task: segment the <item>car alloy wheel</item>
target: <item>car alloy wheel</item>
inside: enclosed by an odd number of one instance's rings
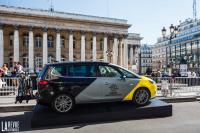
[[[150,97],[150,95],[147,89],[143,88],[136,90],[134,97],[134,102],[138,105],[144,105],[149,101]]]
[[[61,94],[63,95],[59,95],[54,99],[53,104],[53,106],[54,110],[60,113],[66,113],[72,110],[73,106],[74,106],[74,102],[71,96],[66,94]]]

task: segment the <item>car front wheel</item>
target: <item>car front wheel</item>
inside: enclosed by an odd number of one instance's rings
[[[148,90],[145,88],[140,88],[139,90],[138,88],[134,94],[134,96],[133,100],[135,104],[140,106],[145,105],[149,102],[150,98],[150,94]]]
[[[74,101],[72,96],[67,94],[61,94],[57,96],[53,99],[52,104],[52,106],[53,110],[59,113],[67,113],[71,111],[73,109],[74,105]]]

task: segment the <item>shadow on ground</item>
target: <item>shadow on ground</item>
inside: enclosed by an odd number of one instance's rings
[[[151,118],[155,118],[171,116],[172,114],[172,107],[171,105],[166,103],[159,100],[153,100],[147,105],[143,107],[137,107],[132,104],[128,103],[111,103],[97,104],[93,104],[81,105],[75,108],[76,109],[73,113],[69,114],[58,114],[54,112],[52,112],[49,108],[41,106],[36,106],[36,108],[34,112],[25,112],[24,114],[8,116],[3,118],[2,120],[5,121],[19,121],[20,123],[20,131],[29,131],[38,130],[53,129],[60,128],[73,127],[73,129],[79,129],[86,126],[91,125],[106,123],[111,123],[123,121],[128,120],[133,120]],[[30,127],[32,125],[34,128]]]

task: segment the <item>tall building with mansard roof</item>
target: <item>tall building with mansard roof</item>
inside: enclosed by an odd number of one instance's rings
[[[127,20],[122,19],[108,18],[102,17],[68,13],[52,11],[15,7],[2,5],[0,7],[0,65],[7,62],[11,68],[14,62],[20,61],[25,68],[41,68],[45,64],[56,60],[57,61],[108,61],[123,66],[127,68],[132,65],[135,55],[130,55],[135,53],[135,49],[139,47],[141,38],[138,34],[129,34],[128,30],[131,25],[127,23]]]
[[[178,32],[175,37],[171,41],[167,38],[171,37],[168,34],[166,38],[160,37],[158,38],[156,43],[152,50],[153,52],[152,56],[153,58],[153,69],[156,70],[160,70],[164,71],[165,70],[169,67],[173,68],[175,71],[180,69],[181,65],[186,63],[187,65],[188,70],[193,71],[199,71],[200,63],[200,21],[199,19],[195,20],[191,19],[186,19],[178,25],[176,25],[178,28]]]

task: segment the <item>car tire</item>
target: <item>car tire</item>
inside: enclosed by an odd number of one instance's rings
[[[146,105],[149,101],[151,96],[150,97],[150,93],[148,89],[146,88],[140,88],[136,90],[133,97],[133,102],[138,106],[142,106]]]
[[[74,107],[74,103],[75,105],[74,99],[71,95],[67,94],[60,94],[56,96],[55,96],[51,103],[52,107],[53,110],[58,113],[69,113]]]

